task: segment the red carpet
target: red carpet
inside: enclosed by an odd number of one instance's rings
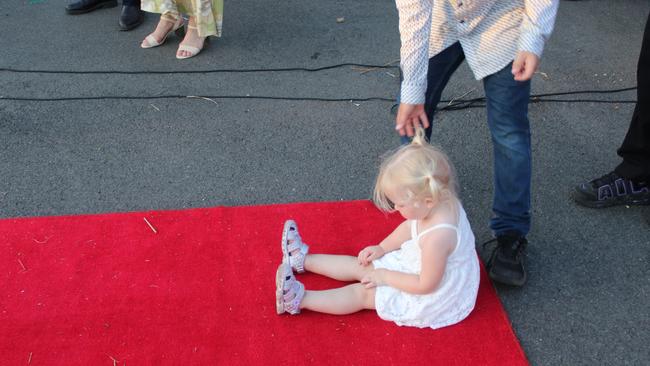
[[[400,327],[380,319],[371,311],[345,316],[330,316],[307,312],[297,316],[275,315],[274,276],[281,257],[279,243],[283,221],[288,218],[296,219],[304,240],[316,252],[356,254],[363,246],[378,242],[399,223],[400,217],[383,215],[367,201],[281,205],[0,220],[0,362],[4,365],[291,365],[317,364],[342,365],[526,365],[527,361],[492,286],[483,275],[477,306],[463,323],[434,331]],[[313,275],[300,275],[309,288],[325,288],[339,283]],[[147,219],[157,233],[143,219]]]

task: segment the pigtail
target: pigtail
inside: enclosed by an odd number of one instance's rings
[[[437,181],[436,180],[432,174],[429,175],[425,177],[428,181],[428,187],[430,191],[431,196],[434,197],[439,197],[440,193],[440,192]]]
[[[428,142],[426,138],[425,131],[421,126],[417,126],[415,130],[415,134],[411,142],[412,145],[424,146],[429,143]]]

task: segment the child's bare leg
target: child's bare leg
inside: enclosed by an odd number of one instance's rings
[[[375,309],[375,288],[367,289],[361,284],[358,283],[335,289],[320,291],[306,291],[299,308],[329,314],[340,315],[353,313],[365,309]]]
[[[371,264],[367,266],[359,265],[356,257],[345,255],[309,254],[308,254],[305,259],[304,267],[307,271],[323,275],[341,281],[358,281],[362,279],[366,273],[373,270],[375,268]]]

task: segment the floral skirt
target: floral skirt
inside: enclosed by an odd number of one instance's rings
[[[141,5],[141,9],[148,12],[157,13],[164,15],[169,15],[176,19],[182,14],[195,18],[199,36],[201,37],[214,36],[221,37],[223,14],[223,0],[142,0]]]

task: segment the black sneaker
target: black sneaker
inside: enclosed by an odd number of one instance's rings
[[[503,284],[515,286],[521,286],[527,281],[527,276],[524,266],[524,251],[527,244],[526,238],[515,231],[509,231],[483,244],[484,246],[489,243],[497,241],[497,245],[492,252],[486,265],[490,278],[495,281]]]
[[[635,181],[618,176],[614,171],[601,177],[588,182],[576,186],[573,195],[574,200],[581,205],[593,208],[600,208],[618,205],[646,205],[650,204],[650,186],[647,181]]]

